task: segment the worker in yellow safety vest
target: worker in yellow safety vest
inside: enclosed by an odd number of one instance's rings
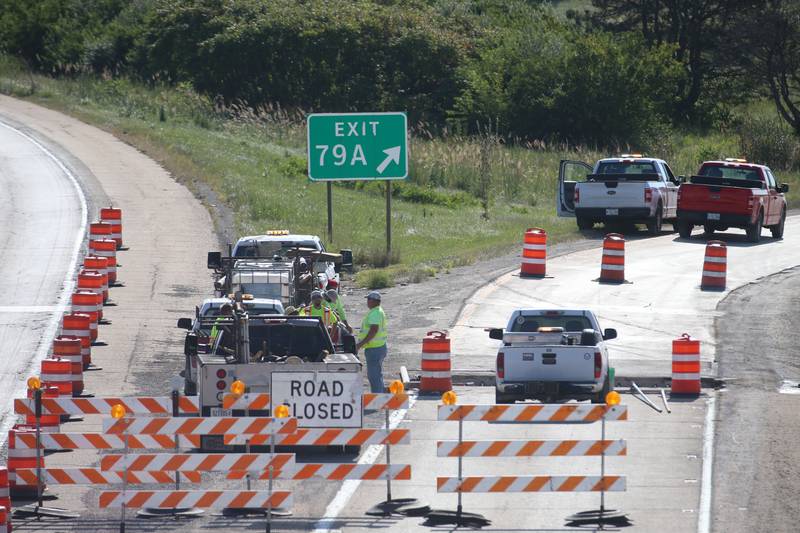
[[[220,306],[219,316],[215,320],[210,332],[210,345],[213,353],[217,348],[218,340],[228,340],[226,339],[219,339],[222,335],[223,331],[221,325],[225,320],[227,318],[233,316],[233,306],[229,303],[225,303]],[[223,351],[230,352],[230,349],[222,346],[219,346]]]
[[[372,393],[385,393],[382,371],[382,364],[387,355],[387,321],[386,316],[381,306],[381,293],[372,290],[367,296],[367,305],[369,310],[362,320],[361,328],[358,336],[357,351],[363,348],[367,365],[367,372]]]
[[[347,320],[345,311],[341,296],[338,293],[336,289],[330,289],[326,291],[323,304],[333,310],[337,316],[339,320],[350,333],[354,332]]]
[[[332,332],[339,321],[337,314],[331,309],[323,304],[323,299],[322,292],[318,290],[314,290],[311,294],[311,304],[303,308],[300,313],[301,316],[317,317],[321,317],[324,325]]]

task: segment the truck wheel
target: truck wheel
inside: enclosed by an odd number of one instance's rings
[[[677,224],[677,230],[680,237],[686,239],[690,238],[693,229],[693,225],[689,223],[683,221],[679,221],[675,224]]]
[[[576,217],[577,225],[580,230],[589,230],[593,228],[594,222],[590,219],[583,217]]]
[[[515,403],[514,397],[509,395],[504,394],[496,390],[495,393],[495,404],[511,404]]]
[[[712,237],[715,231],[715,227],[714,226],[709,224],[705,224],[703,227],[704,237]]]
[[[649,220],[646,224],[647,228],[649,234],[654,236],[660,234],[662,230],[663,216],[663,209],[661,204],[659,203],[656,210],[655,216]]]
[[[778,239],[782,239],[784,234],[784,228],[785,224],[786,212],[784,208],[782,211],[781,218],[779,224],[769,227],[773,238]]]
[[[746,232],[748,241],[753,243],[757,243],[760,241],[760,237],[763,224],[763,212],[759,212],[756,222],[746,228]]]

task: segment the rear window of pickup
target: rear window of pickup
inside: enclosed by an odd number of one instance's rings
[[[584,316],[562,316],[518,316],[515,320],[511,328],[510,332],[525,332],[527,333],[536,332],[543,327],[560,327],[566,332],[580,332],[586,329],[592,329],[590,321]]]
[[[699,176],[711,177],[735,180],[740,180],[763,181],[760,171],[756,169],[743,168],[739,167],[729,167],[714,165],[710,165],[701,167]]]
[[[596,174],[653,174],[657,173],[656,169],[653,163],[649,162],[603,162],[599,164]]]

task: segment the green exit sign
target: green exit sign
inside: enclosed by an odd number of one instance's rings
[[[364,180],[384,180],[405,179],[408,174],[407,118],[405,113],[397,112],[381,113],[310,114],[307,118],[308,158],[308,174],[311,181]]]

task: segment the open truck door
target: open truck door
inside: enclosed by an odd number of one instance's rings
[[[561,217],[574,217],[575,213],[574,196],[576,183],[586,181],[586,177],[593,172],[593,168],[588,164],[579,161],[561,160],[559,168],[559,175],[557,193],[557,214]]]

